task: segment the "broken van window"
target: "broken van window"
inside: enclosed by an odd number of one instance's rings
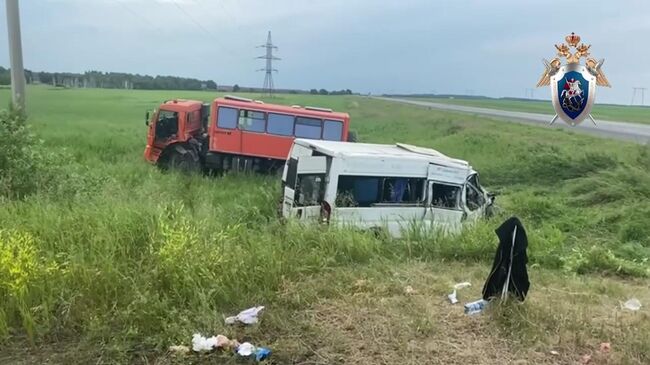
[[[299,174],[296,191],[296,197],[295,201],[297,206],[309,206],[320,205],[323,199],[324,191],[324,175],[320,174]]]
[[[453,209],[457,209],[459,207],[461,187],[460,186],[443,184],[439,183],[432,183],[432,198],[431,203],[433,207]]]
[[[382,203],[410,203],[412,204],[422,202],[424,199],[424,189],[425,179],[421,178],[412,178],[392,177],[390,178],[384,178],[382,182],[383,187],[382,191],[381,200]]]
[[[424,199],[424,195],[425,178],[395,177],[379,177],[357,176],[340,176],[338,182],[336,206],[343,207],[367,207],[377,204],[416,204],[421,203]]]
[[[475,187],[470,184],[466,184],[466,201],[468,209],[472,211],[476,210],[483,206],[485,202],[483,195]]]

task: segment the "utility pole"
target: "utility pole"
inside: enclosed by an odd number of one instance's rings
[[[272,64],[272,60],[281,60],[273,55],[273,50],[278,48],[272,44],[271,32],[269,30],[266,44],[261,45],[256,48],[265,48],[266,50],[265,55],[257,57],[259,59],[266,59],[266,64],[265,68],[256,70],[265,72],[265,77],[264,81],[263,88],[268,94],[270,96],[272,96],[274,90],[274,86],[272,74],[274,72],[278,72],[278,69],[273,69]]]
[[[25,79],[22,56],[22,52],[20,28],[19,11],[18,0],[6,0],[6,11],[9,45],[11,76],[12,99],[15,107],[24,110],[25,106]]]
[[[533,99],[534,97],[534,92],[535,90],[531,88],[526,88],[526,94],[525,92],[526,98],[528,98]],[[530,94],[530,98],[529,96]]]
[[[641,99],[641,105],[645,105],[644,102],[644,93],[647,88],[643,87],[633,87],[633,93],[631,105],[633,105],[635,100],[636,92],[639,91],[640,91]]]

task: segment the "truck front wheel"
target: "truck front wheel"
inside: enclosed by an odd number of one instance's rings
[[[173,151],[169,157],[168,164],[168,169],[180,171],[187,173],[194,173],[200,171],[200,165],[198,160],[194,158],[193,154],[188,152],[183,154],[183,153],[177,151]]]

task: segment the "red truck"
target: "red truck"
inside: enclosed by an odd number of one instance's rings
[[[147,144],[144,154],[146,160],[164,168],[176,168],[187,171],[210,170],[224,171],[231,170],[263,172],[272,171],[283,166],[295,138],[341,141],[351,140],[349,129],[350,118],[348,114],[336,112],[325,108],[277,105],[240,97],[226,96],[215,100],[210,104],[205,104],[200,101],[188,100],[174,100],[163,102],[150,119],[148,112],[146,119],[148,130]]]

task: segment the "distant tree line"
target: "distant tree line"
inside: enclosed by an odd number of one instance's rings
[[[349,89],[342,90],[336,91],[329,91],[325,89],[318,89],[320,90],[315,89],[311,89],[309,94],[316,95],[351,95],[352,91]]]
[[[250,87],[241,87],[237,84],[232,86],[218,85],[212,80],[202,80],[171,76],[155,76],[115,72],[87,71],[83,73],[49,72],[38,72],[25,69],[25,76],[27,84],[46,84],[58,87],[81,88],[139,89],[150,90],[211,90],[239,92],[264,92],[264,88]],[[329,91],[325,89],[311,89],[308,93],[316,95],[350,95],[354,93],[349,89]],[[0,85],[11,85],[10,69],[0,66]],[[307,92],[306,90],[276,89],[278,93],[302,94]]]
[[[217,90],[217,84],[212,80],[200,80],[192,78],[187,78],[171,76],[154,76],[136,74],[112,72],[90,71],[79,73],[37,72],[29,70],[25,70],[25,76],[27,84],[35,84],[39,83],[62,87],[73,87],[127,89],[168,90],[199,90],[206,89]],[[10,73],[9,69],[0,66],[0,85],[9,85],[11,81]]]

